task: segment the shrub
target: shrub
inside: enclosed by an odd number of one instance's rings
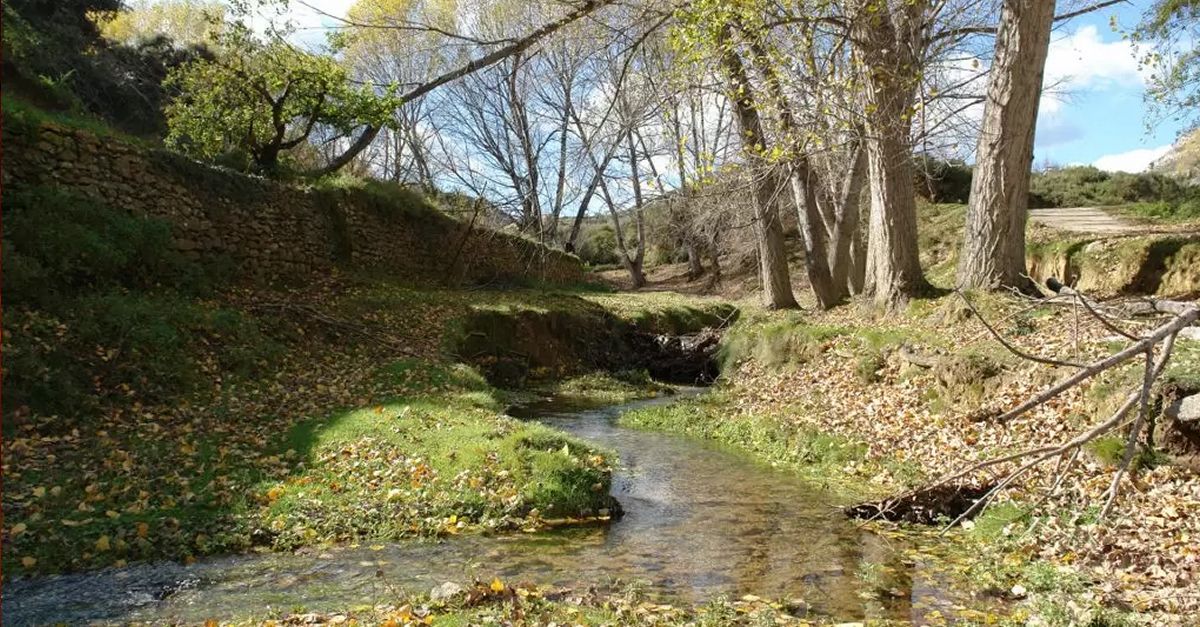
[[[1030,206],[1034,208],[1125,205],[1132,203],[1148,203],[1161,206],[1159,211],[1165,214],[1175,213],[1171,207],[1200,204],[1200,190],[1173,178],[1157,173],[1109,173],[1090,166],[1074,166],[1047,170],[1034,175],[1031,181],[1030,196]]]
[[[966,203],[969,199],[972,177],[972,168],[960,160],[945,160],[929,156],[919,156],[917,162],[915,187],[917,195],[933,203]]]
[[[577,253],[581,260],[591,265],[616,264],[618,260],[616,244],[615,231],[611,225],[607,224],[585,227],[581,235]]]

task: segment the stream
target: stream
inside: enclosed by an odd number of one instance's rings
[[[870,618],[918,620],[933,608],[952,614],[954,605],[971,603],[948,589],[931,560],[902,560],[901,551],[913,541],[881,536],[844,517],[827,492],[721,446],[679,436],[621,428],[615,421],[623,410],[674,401],[668,397],[597,409],[573,409],[553,400],[512,410],[513,415],[542,422],[618,452],[621,462],[611,489],[626,514],[612,524],[493,536],[475,535],[288,554],[250,554],[201,560],[189,566],[164,561],[76,574],[5,582],[2,608],[5,625],[105,622],[190,622],[293,611],[333,611],[397,600],[405,590],[423,592],[448,580],[465,585],[473,578],[570,586],[641,581],[666,601],[703,602],[720,594],[735,598],[745,594],[788,599],[800,614],[855,620]]]

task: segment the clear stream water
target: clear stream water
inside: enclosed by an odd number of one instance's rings
[[[331,611],[394,601],[406,591],[425,591],[447,580],[465,585],[474,578],[582,587],[595,583],[642,581],[668,601],[702,602],[718,595],[737,597],[747,594],[792,600],[804,613],[850,621],[866,618],[920,619],[933,607],[950,614],[959,600],[943,583],[933,560],[901,559],[911,540],[882,537],[845,518],[822,490],[725,448],[680,436],[627,429],[615,424],[620,413],[634,407],[673,402],[669,397],[598,409],[574,410],[552,401],[513,410],[519,417],[538,420],[619,452],[621,465],[613,480],[613,495],[624,505],[625,517],[608,525],[493,536],[474,535],[293,554],[252,554],[208,559],[189,565],[159,562],[79,574],[7,582],[3,594],[3,624],[142,622],[189,622],[292,611]]]

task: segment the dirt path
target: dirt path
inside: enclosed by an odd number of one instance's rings
[[[1100,208],[1088,207],[1062,208],[1030,209],[1029,214],[1030,219],[1049,227],[1057,229],[1082,233],[1119,234],[1135,232],[1139,230],[1137,226]]]

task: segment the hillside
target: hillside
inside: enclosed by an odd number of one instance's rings
[[[1155,161],[1151,167],[1151,171],[1164,174],[1181,179],[1193,185],[1200,185],[1200,129],[1196,129],[1180,137],[1167,153]]]

